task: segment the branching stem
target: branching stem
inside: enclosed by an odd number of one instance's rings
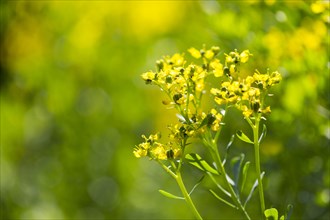
[[[183,182],[180,170],[175,167],[173,168],[176,169],[175,173],[168,167],[158,160],[158,162],[162,167],[162,168],[170,174],[176,181],[180,189],[187,204],[193,213],[196,219],[200,220],[204,220],[203,219],[199,213],[192,200]],[[181,163],[182,163],[182,161],[178,162]]]
[[[255,161],[256,171],[258,178],[258,185],[260,204],[262,216],[264,216],[265,207],[265,203],[264,196],[262,179],[261,175],[260,160],[260,154],[259,135],[259,126],[261,117],[260,114],[256,117],[254,125],[253,124],[251,121],[248,121],[253,131],[253,137],[255,156]]]
[[[217,166],[217,168],[220,172],[220,174],[228,189],[232,199],[238,209],[245,215],[246,219],[250,220],[251,219],[246,211],[244,207],[241,203],[240,200],[235,192],[233,188],[229,182],[226,176],[226,171],[223,164],[222,165],[221,159],[216,142],[214,141],[216,140],[211,140],[211,142],[209,146],[211,147],[211,153],[214,160]]]

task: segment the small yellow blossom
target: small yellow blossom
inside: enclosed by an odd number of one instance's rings
[[[270,80],[269,85],[271,86],[278,83],[282,80],[282,77],[280,73],[276,71],[277,72],[273,72],[270,77]]]
[[[171,58],[169,62],[169,64],[174,66],[177,67],[181,66],[185,63],[185,59],[184,59],[183,55],[177,53],[175,54],[171,57]]]
[[[240,108],[240,110],[241,110],[243,115],[245,118],[249,118],[253,113],[253,110],[248,108],[246,105],[242,105]]]
[[[247,76],[247,78],[245,80],[246,84],[250,85],[254,82],[254,78],[251,76]]]
[[[188,51],[193,57],[197,59],[201,58],[201,55],[200,51],[194,48],[190,48]]]
[[[252,54],[248,51],[250,50],[244,50],[240,55],[240,62],[242,63],[246,63],[248,60],[251,55],[252,57]]]
[[[226,63],[233,63],[234,62],[234,58],[228,55],[226,57]]]
[[[204,80],[198,80],[200,81],[196,82],[196,91],[200,92],[203,91],[204,87]]]
[[[213,51],[211,50],[207,50],[204,55],[204,57],[210,60],[214,58],[215,55]]]
[[[215,77],[219,77],[223,76],[223,66],[218,59],[216,59],[212,61],[211,60],[210,65],[211,69],[213,69],[213,73]]]
[[[324,1],[319,0],[311,4],[311,8],[314,13],[316,14],[321,13],[328,9],[329,9],[329,2],[325,1]]]
[[[147,156],[149,148],[151,147],[149,143],[144,143],[146,142],[142,143],[135,147],[134,151],[133,152],[135,156],[136,157],[138,158]]]
[[[270,106],[268,106],[260,112],[262,112],[262,113],[266,114],[271,112],[271,110]]]
[[[220,47],[216,46],[212,46],[211,49],[213,52],[215,56],[220,52]]]
[[[151,83],[155,78],[156,75],[157,74],[151,71],[147,72],[146,72],[141,75],[142,79],[146,81],[147,84]]]
[[[214,120],[211,125],[211,129],[214,131],[218,131],[219,130],[222,117],[223,116],[214,109],[211,109],[210,113],[211,113],[214,119]]]
[[[156,143],[154,148],[151,151],[151,153],[155,159],[162,160],[166,160],[167,158],[166,151],[163,144],[157,143]]]

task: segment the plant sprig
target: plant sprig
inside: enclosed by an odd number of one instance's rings
[[[172,106],[177,110],[178,124],[168,125],[169,133],[169,141],[165,143],[160,142],[161,135],[158,133],[147,136],[143,135],[144,141],[135,147],[133,153],[137,158],[147,157],[158,162],[165,171],[175,179],[183,195],[177,196],[163,190],[159,192],[167,197],[174,199],[184,199],[198,220],[202,218],[191,198],[191,194],[207,175],[211,179],[224,196],[211,189],[208,191],[215,197],[235,210],[239,210],[246,219],[251,219],[246,209],[246,205],[250,200],[255,189],[259,190],[260,210],[265,219],[274,214],[274,209],[266,209],[262,180],[265,172],[261,172],[259,151],[261,140],[266,136],[266,128],[264,124],[261,134],[259,130],[262,119],[271,112],[271,107],[267,106],[265,100],[271,88],[283,79],[278,71],[261,73],[257,70],[247,76],[240,74],[241,65],[246,64],[253,55],[247,50],[238,53],[237,49],[224,55],[224,62],[220,61],[219,57],[220,47],[212,47],[206,50],[205,46],[199,50],[191,47],[188,51],[191,57],[200,63],[188,62],[184,54],[177,53],[172,56],[165,56],[156,62],[157,70],[145,72],[141,76],[145,83],[158,86],[167,96],[168,100],[163,100],[163,104]],[[242,165],[245,158],[244,154],[233,158],[231,164],[235,173],[232,179],[225,168],[229,148],[233,141],[234,136],[226,148],[227,152],[224,158],[220,155],[218,143],[219,136],[224,125],[225,112],[229,111],[234,107],[241,111],[243,117],[250,126],[253,132],[252,140],[242,131],[238,131],[236,135],[239,139],[254,146],[257,180],[243,202],[242,194],[248,176],[249,160]],[[181,172],[181,168],[186,162],[205,173],[189,194],[184,184]],[[186,154],[185,150],[188,144],[198,140],[202,142],[213,160],[210,164],[197,153]],[[213,95],[214,107],[206,110],[201,101],[203,96],[208,92]],[[207,89],[205,83],[210,75],[220,80],[219,87]],[[214,176],[219,176],[221,184],[217,180]]]

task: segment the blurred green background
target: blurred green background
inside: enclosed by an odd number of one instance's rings
[[[178,188],[169,176],[164,173],[157,164],[146,159],[138,160],[132,154],[133,147],[142,141],[141,134],[149,134],[166,128],[169,113],[161,103],[161,93],[157,88],[145,85],[139,74],[154,69],[154,62],[163,55],[184,52],[191,47],[201,48],[204,43],[208,47],[216,45],[221,47],[222,54],[236,48],[240,51],[248,48],[254,55],[250,65],[262,72],[278,70],[283,74],[283,82],[274,90],[275,96],[269,101],[273,110],[267,121],[268,135],[262,146],[262,167],[266,171],[265,186],[267,207],[277,207],[282,214],[289,203],[294,205],[293,219],[328,219],[330,206],[329,147],[330,132],[329,117],[330,102],[329,97],[329,2],[299,1],[254,0],[250,1],[18,1],[1,1],[1,82],[1,219],[191,219],[191,214],[183,201],[171,200],[158,193],[159,188],[178,194]],[[238,219],[234,212],[212,197],[202,185],[192,196],[205,219]],[[245,124],[233,115],[227,118],[227,131],[223,135],[223,142],[228,141],[230,134]],[[231,157],[245,151],[249,160],[253,161],[250,148],[235,140]],[[189,189],[200,173],[187,168],[186,177]],[[259,210],[257,197],[249,207],[250,211]]]

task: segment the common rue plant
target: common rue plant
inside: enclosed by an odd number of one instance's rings
[[[246,209],[254,191],[258,188],[260,211],[264,219],[278,219],[278,211],[274,208],[266,209],[262,180],[265,174],[261,171],[259,150],[261,141],[266,136],[266,126],[261,122],[271,111],[271,107],[266,104],[266,100],[270,95],[270,89],[283,79],[278,71],[261,73],[257,70],[251,73],[240,71],[242,64],[247,63],[252,56],[248,49],[240,52],[236,50],[223,54],[223,62],[219,58],[220,47],[212,47],[208,49],[204,48],[200,50],[193,48],[187,50],[194,62],[188,62],[184,54],[177,53],[172,56],[165,56],[156,62],[157,70],[143,73],[142,78],[146,84],[158,86],[162,92],[166,93],[167,99],[162,103],[176,109],[178,120],[177,124],[168,125],[169,134],[167,142],[161,141],[161,133],[142,135],[144,141],[135,147],[133,152],[136,158],[146,157],[158,163],[176,182],[182,192],[182,196],[177,196],[163,190],[158,191],[165,196],[174,199],[184,199],[197,219],[203,219],[191,197],[191,193],[202,181],[204,176],[208,176],[218,189],[220,194],[209,188],[210,193],[235,211],[239,211],[247,219],[256,219],[256,216],[250,216]],[[236,135],[240,140],[254,146],[254,158],[256,170],[256,180],[248,195],[242,195],[245,188],[250,162],[244,162],[244,154],[233,158],[231,165],[237,168],[231,178],[225,168],[226,158],[220,154],[218,143],[221,130],[225,129],[224,118],[227,112],[235,108],[242,113],[242,119],[246,121],[252,130],[253,137],[249,137],[242,131],[238,131]],[[189,164],[202,171],[204,175],[189,193],[184,183],[182,176],[182,167]],[[196,153],[186,153],[188,145],[199,141],[210,155],[213,161],[208,162]],[[214,99],[213,108],[207,109],[201,101],[208,92]],[[206,82],[210,77],[218,79],[218,87],[206,89]],[[289,219],[292,208],[290,204],[286,213],[280,217],[280,220]],[[235,136],[233,135],[230,142],[226,148],[227,152]]]

